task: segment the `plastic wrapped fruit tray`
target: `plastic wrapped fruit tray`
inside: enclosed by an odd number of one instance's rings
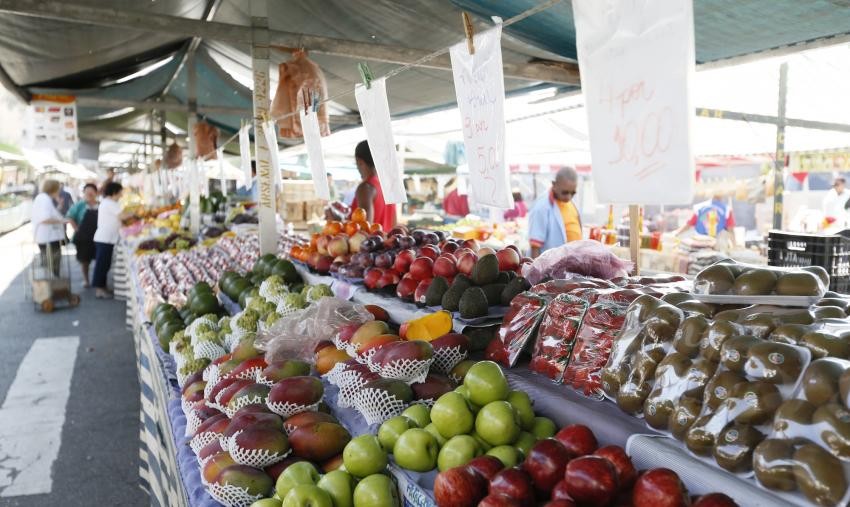
[[[821,296],[777,296],[773,295],[755,296],[719,295],[700,294],[692,293],[692,298],[701,302],[705,303],[727,305],[762,305],[792,307],[808,307],[817,303],[821,298]]]

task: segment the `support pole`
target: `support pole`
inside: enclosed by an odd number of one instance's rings
[[[629,212],[630,250],[631,261],[634,263],[634,275],[640,275],[640,257],[641,231],[639,227],[640,220],[639,205],[629,205]]]
[[[195,60],[194,54],[190,54],[186,62],[187,68],[187,82],[189,107],[188,126],[190,173],[189,178],[190,184],[189,195],[190,231],[193,236],[199,234],[200,226],[200,203],[199,182],[201,178],[201,172],[197,155],[197,149],[195,139],[193,134],[197,118],[197,80]]]
[[[775,173],[774,184],[773,228],[778,230],[783,228],[784,194],[784,178],[785,156],[784,142],[786,121],[787,80],[788,76],[788,63],[782,63],[780,67],[778,113],[775,160],[774,169]]]
[[[251,0],[252,51],[253,93],[254,137],[258,186],[258,210],[260,254],[277,253],[276,206],[276,191],[274,183],[273,171],[279,171],[278,167],[272,167],[270,149],[277,149],[276,145],[270,148],[266,140],[264,122],[269,117],[269,55],[268,0]]]

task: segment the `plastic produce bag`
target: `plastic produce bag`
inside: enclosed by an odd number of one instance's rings
[[[633,263],[620,259],[607,248],[599,242],[590,240],[581,240],[568,243],[562,246],[548,250],[541,255],[530,264],[523,267],[523,276],[533,285],[547,279],[558,279],[565,278],[568,272],[607,280],[626,276],[633,268]]]
[[[503,364],[510,367],[514,366],[527,345],[532,344],[537,332],[537,327],[543,317],[547,303],[546,299],[531,292],[523,292],[514,298],[499,330],[498,339],[506,353]]]
[[[217,159],[217,151],[218,129],[207,123],[202,121],[195,124],[193,132],[196,145],[196,152],[199,157],[209,160]]]
[[[571,386],[586,396],[601,399],[604,394],[602,389],[601,370],[608,361],[614,340],[624,325],[627,306],[622,304],[614,303],[595,303],[585,313],[575,340],[570,359],[563,377],[563,382]]]
[[[360,324],[374,319],[373,315],[361,305],[331,297],[323,297],[307,308],[280,319],[270,327],[259,332],[255,341],[255,346],[264,351],[267,363],[279,360],[295,358],[310,362],[314,360],[314,348],[321,340],[330,340],[344,326],[351,324]]]
[[[546,376],[556,382],[560,383],[571,357],[576,335],[589,305],[586,301],[572,295],[562,294],[553,299],[547,306],[537,334],[530,364],[531,370]]]
[[[294,113],[304,108],[304,101],[305,95],[312,100],[313,92],[317,95],[320,101],[328,97],[325,76],[319,66],[308,58],[305,51],[294,51],[292,60],[279,65],[279,79],[277,89],[271,107],[270,113],[273,118],[277,118],[276,123],[279,129],[279,135],[283,138],[301,138],[303,134],[299,116]],[[321,136],[330,135],[329,120],[326,104],[320,104],[318,110],[318,118]]]
[[[183,162],[183,158],[182,149],[178,144],[173,143],[168,146],[166,153],[164,157],[164,162],[165,166],[169,169],[175,169],[181,166]]]

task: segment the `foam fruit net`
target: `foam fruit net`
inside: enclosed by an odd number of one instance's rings
[[[387,378],[401,380],[408,383],[414,383],[423,382],[434,359],[432,358],[424,361],[407,359],[395,361],[389,364],[381,366],[379,372],[382,377]]]
[[[185,435],[188,436],[194,435],[198,428],[203,422],[194,409],[186,413],[187,424],[186,425]]]
[[[342,407],[349,407],[353,406],[355,395],[361,390],[359,389],[369,381],[363,378],[360,372],[348,370],[340,373],[338,376],[338,384],[339,392],[337,400],[337,404]]]
[[[460,362],[467,358],[468,354],[468,350],[466,348],[459,346],[453,347],[441,348],[434,351],[434,368],[438,371],[447,374]]]
[[[262,375],[262,370],[259,371],[258,371],[255,379],[256,383],[264,385],[271,387],[276,383]]]
[[[390,418],[400,414],[404,409],[406,404],[395,396],[383,390],[375,389],[362,389],[354,396],[353,405],[364,417],[369,425],[382,423]]]
[[[262,469],[268,466],[283,460],[290,452],[288,449],[284,454],[271,453],[266,450],[250,449],[241,448],[237,443],[237,436],[243,431],[239,431],[227,439],[227,446],[226,448],[236,463]]]
[[[348,371],[348,366],[343,362],[338,362],[323,376],[333,385],[339,385],[339,377],[343,372]]]
[[[266,402],[266,397],[257,395],[252,396],[242,396],[231,401],[225,409],[225,412],[229,419],[233,417],[237,411],[246,406],[254,404],[261,404]]]
[[[263,368],[256,366],[242,371],[234,377],[238,379],[253,380],[251,381],[256,380],[257,376],[262,372]]]
[[[205,342],[200,342],[194,346],[194,355],[195,359],[207,358],[212,362],[227,353],[223,347],[216,343],[207,341]]]
[[[207,486],[207,490],[212,497],[226,507],[249,507],[252,503],[264,497],[261,495],[254,496],[249,494],[247,489],[242,488],[232,485],[222,485],[214,483]]]
[[[267,407],[273,412],[284,418],[287,418],[302,412],[317,410],[319,402],[309,405],[305,405],[287,402],[283,403],[266,400]]]
[[[195,454],[197,455],[203,447],[210,443],[221,436],[219,433],[206,431],[205,432],[197,434],[190,439],[190,447]]]

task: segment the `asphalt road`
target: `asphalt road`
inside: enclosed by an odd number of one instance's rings
[[[28,268],[32,250],[30,227],[26,226],[0,237],[0,424],[6,423],[0,429],[0,506],[133,506],[149,504],[148,496],[139,486],[139,389],[132,336],[125,326],[125,304],[120,301],[94,299],[93,289],[82,289],[78,266],[72,256],[72,288],[83,298],[78,308],[59,308],[51,314],[40,313],[27,298]]]

